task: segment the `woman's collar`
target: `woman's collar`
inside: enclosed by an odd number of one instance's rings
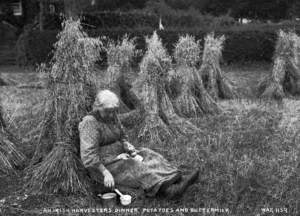
[[[100,112],[98,110],[94,110],[90,112],[89,115],[91,115],[98,121],[104,122],[102,121],[104,121],[102,117],[101,116]]]
[[[114,121],[109,121],[102,117],[99,111],[100,110],[94,110],[90,112],[89,115],[92,115],[97,121],[105,123],[117,123],[117,115],[116,118],[114,118]]]

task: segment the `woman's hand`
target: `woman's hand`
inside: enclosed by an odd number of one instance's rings
[[[137,154],[136,151],[135,147],[127,141],[125,141],[123,142],[124,148],[125,148],[127,152],[130,152],[128,153],[132,156],[135,156]]]
[[[130,158],[130,155],[126,153],[123,153],[121,154],[116,157],[117,159],[121,159],[126,160]]]
[[[114,179],[111,173],[107,170],[106,171],[105,170],[103,174],[104,176],[104,185],[105,187],[113,189],[115,185]]]

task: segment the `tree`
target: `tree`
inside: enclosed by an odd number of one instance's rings
[[[288,17],[288,12],[293,0],[267,0],[263,1],[259,0],[238,0],[234,3],[234,7],[233,9],[235,18],[236,17],[240,17],[254,19],[264,19],[262,20],[269,19],[276,20],[283,19]]]
[[[102,10],[100,11],[107,10],[126,9],[126,10],[135,9],[140,9],[144,8],[146,3],[149,0],[95,0],[95,2],[94,6],[96,10]]]
[[[65,12],[66,17],[71,18],[69,17],[77,18],[80,12],[80,7],[81,5],[79,3],[80,0],[64,0],[64,4]]]
[[[299,18],[300,16],[300,1],[296,0],[288,0],[292,2],[290,5],[289,10],[289,16],[292,18]]]
[[[44,8],[45,2],[44,0],[40,0],[39,3],[39,11],[40,9],[39,16],[39,27],[40,31],[43,31],[44,29]]]
[[[214,15],[218,16],[219,15],[226,14],[230,11],[231,11],[235,3],[235,0],[229,0],[225,1],[219,0],[210,0],[204,7],[203,12],[207,12]]]

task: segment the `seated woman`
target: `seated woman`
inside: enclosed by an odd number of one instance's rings
[[[80,141],[80,154],[82,162],[88,171],[92,179],[97,182],[105,188],[113,189],[115,185],[138,189],[143,189],[146,195],[152,197],[160,194],[171,199],[176,198],[184,192],[198,177],[200,171],[196,171],[183,178],[181,172],[167,161],[163,156],[147,148],[136,149],[133,145],[128,142],[122,126],[116,114],[119,106],[119,100],[115,93],[108,90],[103,90],[98,93],[93,106],[93,111],[82,119],[79,125]]]

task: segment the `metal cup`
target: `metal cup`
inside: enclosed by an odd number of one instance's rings
[[[101,197],[101,199],[102,203],[104,207],[111,208],[112,208],[116,205],[117,197],[116,193],[106,193],[104,194],[100,195],[102,194],[97,195]]]

